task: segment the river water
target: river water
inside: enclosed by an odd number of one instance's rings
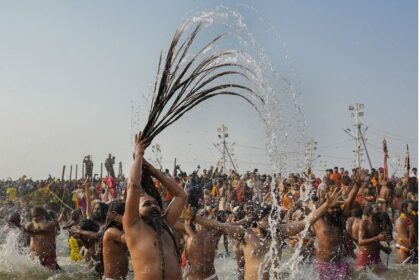
[[[190,23],[204,22],[207,29],[215,23],[219,23],[224,28],[229,28],[230,42],[238,42],[239,46],[233,46],[234,49],[245,50],[249,57],[242,53],[235,58],[254,71],[254,92],[258,92],[267,101],[259,111],[267,126],[267,145],[274,172],[281,171],[285,173],[290,170],[302,170],[303,158],[297,154],[290,156],[283,152],[287,150],[302,150],[303,143],[298,139],[305,139],[305,124],[297,98],[298,94],[294,87],[294,83],[278,74],[273,67],[270,60],[246,26],[243,16],[236,12],[223,8],[219,8],[214,11],[200,13],[198,16],[191,17]],[[25,279],[37,280],[54,279],[100,279],[82,263],[72,263],[69,258],[69,253],[67,241],[67,232],[62,231],[57,238],[57,250],[58,262],[64,272],[54,273],[45,269],[29,256],[28,252],[18,252],[17,247],[19,232],[0,225],[0,280]],[[395,253],[390,255],[388,270],[380,276],[370,272],[352,272],[351,279],[402,279],[409,280],[418,278],[418,266],[407,265],[401,266],[395,264]],[[287,261],[294,257],[284,248],[280,271],[282,279],[317,279],[317,274],[313,264],[309,263],[292,269],[287,267]],[[215,263],[216,270],[219,279],[237,279],[236,262],[232,257],[224,255],[221,245]],[[133,279],[133,274],[129,273],[128,279]],[[386,255],[381,257],[386,264]],[[349,260],[350,263],[354,264],[354,260]],[[273,228],[277,224],[271,224]]]
[[[100,279],[94,272],[89,271],[83,262],[73,263],[70,261],[67,240],[67,232],[63,230],[57,238],[57,252],[59,265],[63,268],[64,272],[58,273],[54,273],[43,268],[36,260],[32,260],[30,256],[25,252],[18,252],[17,246],[18,230],[11,230],[4,226],[0,230],[0,280],[7,280],[29,279],[34,280],[51,280],[55,279],[59,280],[82,279]],[[418,265],[399,265],[395,264],[395,253],[393,252],[390,257],[388,271],[381,275],[377,275],[371,272],[352,272],[351,279],[403,279],[405,280],[418,279]],[[215,261],[215,266],[219,279],[224,280],[230,280],[237,279],[236,266],[236,261],[231,257],[226,255],[221,241],[219,248],[219,253]],[[295,271],[293,278],[291,278],[286,274],[283,275],[283,279],[316,279],[316,272],[313,264],[307,264],[299,267],[298,271]],[[285,248],[282,261],[286,262],[291,256]],[[381,259],[386,263],[386,257],[384,254]],[[130,273],[127,279],[133,279],[132,273]],[[355,263],[351,259],[350,263]]]

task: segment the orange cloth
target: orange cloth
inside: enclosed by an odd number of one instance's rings
[[[341,183],[342,177],[341,173],[337,173],[339,172],[335,173],[331,174],[331,175],[330,179],[334,181],[336,185],[337,186],[341,186]]]
[[[219,195],[219,191],[216,185],[213,185],[212,189],[211,194],[213,197],[217,197]]]
[[[282,203],[283,207],[287,209],[291,209],[293,205],[293,203],[292,199],[291,199],[285,194],[283,194],[283,198]]]

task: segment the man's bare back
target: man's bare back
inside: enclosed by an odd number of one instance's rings
[[[198,225],[196,225],[197,230],[194,231],[189,224],[182,224],[185,243],[185,249],[187,254],[187,258],[189,262],[189,268],[187,274],[187,280],[193,280],[206,279],[213,277],[212,279],[217,279],[214,264],[218,244],[221,236],[221,232],[214,230],[209,230]]]
[[[110,228],[105,231],[103,238],[103,251],[104,273],[104,278],[117,279],[125,279],[128,272],[128,252],[124,237],[123,232],[115,228]]]

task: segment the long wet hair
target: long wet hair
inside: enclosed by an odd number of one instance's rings
[[[141,186],[146,193],[157,201],[160,208],[163,212],[163,204],[162,199],[159,192],[155,186],[152,177],[148,171],[144,168],[143,167],[142,172]]]
[[[80,229],[82,230],[94,232],[98,232],[100,227],[91,219],[83,219],[79,224]]]
[[[180,262],[180,254],[174,234],[172,228],[167,224],[166,220],[162,217],[160,212],[152,209],[151,215],[146,219],[151,227],[153,228],[157,235],[160,257],[161,263],[162,279],[165,279],[166,275],[164,254],[163,247],[163,228],[167,231],[174,243],[175,248]],[[145,192],[156,200],[162,212],[164,211],[163,206],[162,199],[159,192],[156,188],[152,178],[149,172],[143,168],[142,171],[142,175],[141,186]]]
[[[102,224],[102,223],[106,222],[106,218],[108,210],[108,205],[102,202],[98,202],[94,205],[99,205],[99,220],[92,217],[94,213],[92,213],[91,217],[93,220]]]
[[[125,212],[125,202],[122,200],[115,200],[110,203],[108,208],[108,212],[105,225],[103,230],[100,236],[99,242],[100,256],[100,265],[96,268],[101,278],[101,280],[104,272],[103,247],[103,240],[106,230],[110,228],[114,227],[122,231],[123,230],[122,225],[121,223],[115,221],[110,219],[108,215],[112,213],[117,214],[123,216]]]

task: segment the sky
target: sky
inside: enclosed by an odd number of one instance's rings
[[[133,132],[141,127],[133,123],[135,119],[145,120],[150,100],[150,87],[154,82],[160,51],[167,48],[177,26],[192,15],[221,6],[243,14],[245,24],[269,58],[274,69],[291,82],[298,94],[298,101],[306,123],[305,136],[317,140],[318,146],[314,168],[318,173],[326,167],[341,166],[351,169],[354,159],[354,140],[343,131],[353,125],[348,106],[357,102],[365,105],[363,123],[366,128],[367,148],[373,164],[376,168],[383,163],[382,138],[386,137],[390,154],[390,167],[401,172],[406,144],[409,145],[412,166],[417,166],[418,142],[418,1],[326,1],[95,1],[0,1],[0,159],[0,178],[17,178],[24,174],[35,179],[45,178],[50,174],[59,178],[63,166],[78,165],[79,178],[83,156],[93,155],[95,173],[99,173],[100,164],[110,152],[123,164],[123,172],[127,174],[131,160]],[[221,155],[212,144],[218,142],[217,129],[223,122],[229,129],[229,141],[234,143],[234,156],[240,172],[257,168],[263,172],[272,172],[267,150],[264,124],[255,112],[247,105],[231,98],[217,98],[197,107],[155,139],[161,148],[163,168],[171,168],[175,157],[183,170],[191,171],[199,164],[203,168],[216,164]],[[151,160],[158,156],[150,150],[145,153]],[[288,152],[304,154],[305,150],[295,151],[292,146]],[[368,166],[365,155],[361,165]]]

